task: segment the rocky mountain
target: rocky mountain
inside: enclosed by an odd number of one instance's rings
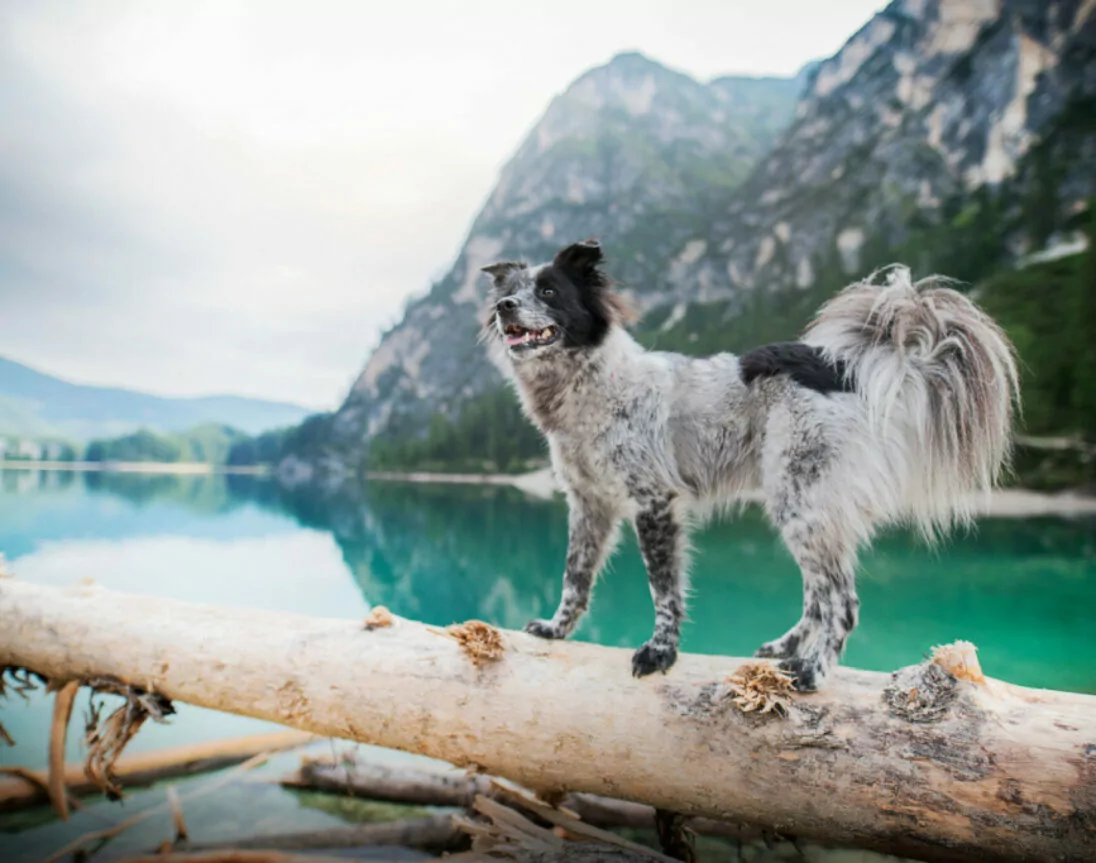
[[[656,302],[677,284],[663,265],[722,207],[791,120],[803,79],[724,77],[705,84],[631,52],[583,75],[554,100],[502,172],[449,273],[409,307],[403,320],[385,335],[330,425],[318,435],[334,449],[356,453],[364,441],[381,434],[416,434],[431,415],[453,416],[467,399],[498,386],[499,379],[477,342],[484,282],[478,268],[502,256],[536,258],[551,254],[560,243],[597,234],[612,251],[615,277]]]
[[[931,223],[939,219],[949,201],[968,198],[981,187],[998,188],[1015,180],[1025,156],[1072,104],[1096,94],[1096,18],[1094,4],[1061,0],[898,0],[879,13],[834,56],[819,64],[811,77],[792,126],[744,186],[727,213],[710,226],[710,236],[719,237],[681,274],[686,281],[728,289],[739,299],[757,287],[812,286],[822,268],[835,261],[846,275],[863,270],[870,240],[884,251],[897,247],[911,234],[911,222]],[[1061,207],[1070,208],[1094,193],[1092,161],[1075,160],[1058,184],[1069,192]],[[1014,254],[1030,251],[1027,236],[1016,234]]]
[[[893,258],[976,282],[1004,264],[1060,247],[1084,248],[1077,217],[1096,193],[1096,2],[1080,0],[895,0],[852,37],[839,52],[791,80],[729,78],[702,84],[633,53],[585,74],[553,102],[505,169],[453,267],[382,341],[339,411],[315,427],[306,461],[357,466],[368,448],[383,461],[408,463],[454,449],[469,456],[499,450],[500,428],[521,436],[506,398],[496,395],[499,380],[476,343],[479,307],[485,286],[478,267],[501,257],[545,258],[563,243],[597,235],[607,250],[611,272],[645,315],[638,334],[649,344],[681,350],[739,349],[768,338],[790,338],[819,302],[852,277]]]
[[[52,437],[76,441],[127,434],[142,428],[165,432],[177,432],[208,423],[224,424],[251,434],[298,423],[308,414],[305,408],[292,404],[225,395],[194,398],[168,398],[125,389],[75,384],[37,371],[19,363],[0,357],[0,434],[34,437]]]

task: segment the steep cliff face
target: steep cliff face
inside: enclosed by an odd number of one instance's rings
[[[476,341],[485,282],[478,268],[501,257],[541,258],[563,243],[598,234],[613,254],[615,277],[658,302],[675,282],[664,265],[680,251],[686,261],[698,252],[683,239],[700,231],[707,217],[717,212],[791,119],[800,80],[723,78],[705,85],[636,54],[626,54],[586,74],[555,99],[503,171],[450,272],[425,296],[410,304],[402,322],[385,335],[332,423],[333,441],[351,448],[378,432],[415,434],[426,415],[458,411],[461,401],[499,383]]]
[[[646,315],[640,335],[652,344],[683,349],[738,348],[740,338],[788,337],[794,318],[814,307],[819,293],[898,252],[917,268],[981,259],[1020,258],[1050,242],[1095,193],[1096,0],[897,0],[869,21],[838,53],[792,80],[723,78],[704,85],[632,53],[586,74],[554,101],[504,170],[451,271],[386,335],[331,424],[328,439],[341,460],[359,460],[370,437],[413,438],[433,422],[452,420],[469,400],[499,385],[476,340],[484,286],[478,267],[501,257],[545,258],[562,244],[597,234],[609,253],[612,272]],[[968,236],[994,235],[989,249],[966,249]],[[769,309],[803,306],[792,315],[771,315],[757,303],[768,296]],[[950,243],[952,258],[922,253]]]
[[[810,286],[821,267],[834,262],[848,275],[861,269],[869,239],[886,249],[902,242],[913,218],[932,222],[946,203],[984,186],[997,187],[1012,181],[1025,154],[1071,103],[1093,93],[1095,22],[1093,3],[1016,0],[899,0],[877,15],[834,56],[818,66],[799,105],[794,124],[744,186],[727,213],[710,228],[722,239],[682,275],[694,282],[729,283],[745,293],[759,287]],[[1073,200],[1092,194],[1092,171],[1074,178]]]

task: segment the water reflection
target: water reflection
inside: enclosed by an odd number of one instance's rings
[[[215,602],[233,602],[340,616],[359,613],[367,604],[386,604],[397,613],[439,625],[475,617],[513,628],[554,610],[566,544],[566,513],[562,504],[533,500],[510,488],[378,482],[336,494],[286,490],[267,480],[248,476],[197,477],[9,472],[0,474],[0,548],[12,558],[37,552],[18,566],[41,578],[60,578],[68,565],[156,573],[156,592]],[[1096,639],[1086,615],[1096,602],[1096,527],[1093,522],[1041,519],[981,521],[975,533],[957,537],[937,553],[926,549],[904,531],[886,535],[864,559],[860,584],[864,622],[849,643],[848,664],[887,670],[917,660],[931,645],[961,637],[977,642],[988,673],[1025,684],[1096,691]],[[683,638],[687,650],[742,655],[787,628],[799,614],[800,588],[796,567],[759,513],[751,510],[732,522],[712,525],[697,535],[691,618]],[[633,647],[648,637],[653,617],[645,576],[633,539],[628,536],[596,589],[593,608],[577,637]],[[156,535],[159,546],[136,543],[136,539]],[[194,573],[193,567],[217,573],[211,579]],[[141,579],[133,574],[124,584],[126,590]],[[75,547],[74,541],[110,541]],[[241,544],[248,535],[263,541]]]

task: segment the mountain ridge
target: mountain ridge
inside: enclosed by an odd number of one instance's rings
[[[306,408],[289,403],[224,394],[192,397],[167,397],[121,387],[77,384],[35,369],[25,364],[0,356],[0,433],[38,437],[52,436],[77,440],[120,435],[144,428],[175,433],[210,422],[229,425],[249,434],[298,423],[310,413]]]
[[[1025,0],[895,0],[865,23],[838,52],[787,80],[784,105],[752,114],[732,98],[739,79],[715,79],[706,85],[631,52],[584,74],[552,102],[502,171],[450,272],[385,335],[337,413],[312,428],[310,451],[290,453],[295,473],[356,470],[368,454],[374,463],[407,463],[432,452],[502,453],[501,428],[518,435],[512,400],[498,394],[500,380],[477,343],[478,307],[485,289],[478,267],[502,256],[544,261],[562,244],[598,234],[608,255],[610,271],[645,317],[636,334],[647,345],[693,353],[732,350],[794,335],[822,301],[844,284],[889,260],[905,260],[920,274],[936,268],[974,284],[1046,246],[1084,240],[1083,216],[1096,192],[1096,128],[1083,107],[1096,97],[1096,4],[1057,0],[1035,5]]]
[[[461,402],[497,386],[499,379],[477,343],[478,305],[483,300],[480,267],[502,256],[547,256],[561,240],[598,233],[619,264],[613,274],[624,283],[656,292],[665,281],[661,262],[708,209],[715,209],[748,172],[792,115],[800,79],[721,77],[706,85],[635,52],[627,52],[582,75],[549,103],[542,117],[504,165],[449,272],[424,295],[408,304],[403,320],[385,334],[330,424],[328,439],[332,447],[353,450],[382,431],[397,436],[420,429],[431,413],[457,415]],[[636,254],[620,255],[623,248],[636,249]],[[585,230],[595,223],[602,231]]]

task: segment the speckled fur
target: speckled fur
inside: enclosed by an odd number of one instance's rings
[[[1017,373],[1011,347],[994,323],[959,293],[935,283],[913,284],[902,267],[849,287],[823,308],[803,339],[849,376],[849,389],[817,391],[776,370],[744,383],[737,357],[726,353],[700,359],[644,350],[622,328],[595,243],[583,243],[563,249],[552,263],[535,267],[505,262],[486,269],[494,278],[485,337],[494,360],[514,383],[525,411],[546,436],[554,469],[570,504],[569,544],[561,605],[551,619],[530,622],[528,631],[545,638],[566,638],[588,606],[594,579],[614,546],[622,520],[633,522],[648,573],[655,610],[654,634],[632,657],[636,677],[670,669],[676,658],[685,601],[689,529],[694,519],[735,501],[744,491],[761,488],[768,514],[803,572],[803,617],[783,636],[760,647],[757,655],[778,658],[804,691],[817,688],[838,659],[858,619],[855,573],[857,551],[881,524],[911,522],[929,536],[968,514],[971,494],[992,486],[1007,455]],[[529,350],[509,350],[502,336],[507,323],[537,330],[553,325],[563,334],[555,343]]]

